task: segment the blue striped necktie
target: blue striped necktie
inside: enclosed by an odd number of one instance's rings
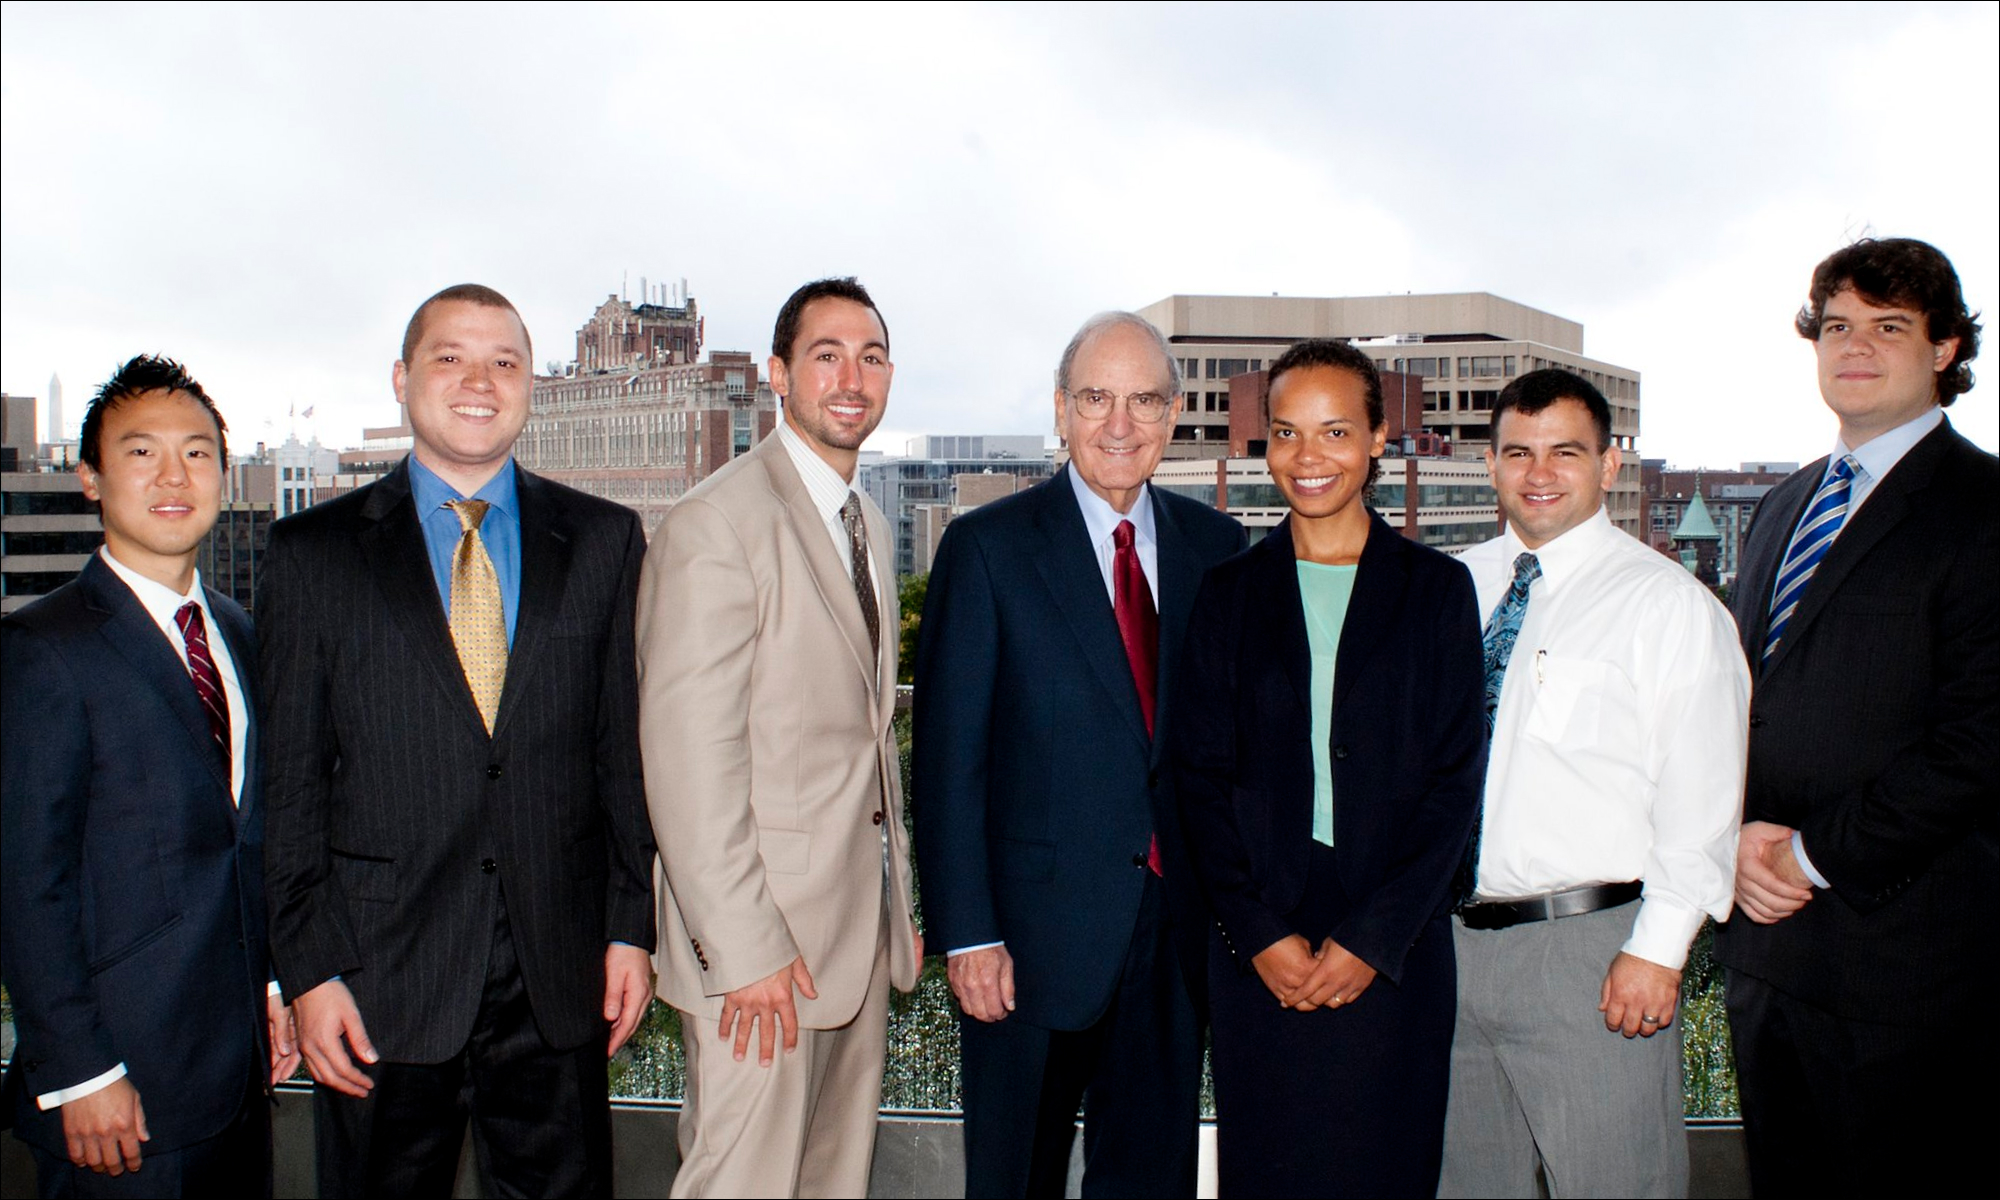
[[[1852,479],[1861,468],[1850,454],[1835,463],[1799,521],[1775,581],[1762,660],[1767,662],[1780,644],[1810,580],[1841,529],[1849,506]]]

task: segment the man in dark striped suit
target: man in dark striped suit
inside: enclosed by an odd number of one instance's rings
[[[381,481],[276,524],[258,602],[268,720],[270,904],[276,972],[297,1003],[302,1049],[318,1087],[318,1171],[321,1196],[448,1194],[469,1116],[481,1169],[503,1195],[607,1195],[611,1185],[606,1057],[634,1030],[650,997],[652,843],[642,787],[637,737],[633,613],[645,538],[632,511],[538,478],[514,465],[510,451],[528,416],[532,381],[530,339],[512,304],[490,288],[462,284],[431,297],[412,317],[392,379],[414,435],[410,457]]]

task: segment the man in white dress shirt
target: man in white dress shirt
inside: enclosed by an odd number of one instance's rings
[[[1546,1195],[1675,1196],[1688,1188],[1679,1030],[1673,1023],[1685,957],[1705,915],[1724,920],[1730,909],[1745,752],[1748,675],[1732,621],[1723,606],[1685,569],[1613,527],[1602,507],[1621,465],[1605,398],[1581,377],[1554,368],[1523,375],[1499,394],[1487,461],[1507,530],[1464,554],[1486,614],[1487,702],[1491,748],[1482,819],[1468,852],[1467,897],[1454,921],[1460,993],[1440,1195],[1504,1197]]]

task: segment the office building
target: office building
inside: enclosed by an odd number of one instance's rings
[[[1680,558],[1675,533],[1680,530],[1696,497],[1700,498],[1706,517],[1717,533],[1713,554],[1715,583],[1731,586],[1739,570],[1739,552],[1763,496],[1799,467],[1795,462],[1744,462],[1735,470],[1669,468],[1661,459],[1645,459],[1641,468],[1642,492],[1646,506],[1645,542],[1664,553]]]

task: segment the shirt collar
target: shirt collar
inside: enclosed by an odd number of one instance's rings
[[[1156,542],[1154,513],[1150,501],[1150,484],[1142,484],[1130,513],[1121,514],[1084,482],[1072,463],[1066,469],[1070,484],[1076,497],[1093,546],[1101,546],[1109,542],[1120,521],[1130,520],[1134,527],[1134,546]]]
[[[107,545],[99,549],[100,557],[119,579],[125,583],[155,622],[163,626],[175,620],[178,610],[191,601],[203,610],[205,624],[209,616],[198,567],[195,571],[189,593],[177,594],[170,588],[132,569],[119,561],[112,555]]]
[[[851,482],[842,478],[837,471],[809,447],[781,415],[777,423],[778,436],[823,520],[831,522],[838,518],[849,494],[856,490]]]
[[[453,499],[478,499],[506,514],[518,517],[516,478],[511,455],[494,476],[471,497],[463,497],[456,489],[427,467],[412,453],[407,459],[410,466],[411,493],[420,516],[428,516]]]
[[[1828,468],[1850,453],[1871,480],[1881,480],[1908,451],[1944,421],[1944,415],[1940,406],[1933,405],[1917,417],[1870,440],[1857,449],[1847,447],[1842,439],[1837,437]]]
[[[1579,571],[1594,558],[1608,538],[1616,536],[1618,532],[1611,523],[1604,508],[1600,507],[1585,521],[1532,551],[1522,543],[1510,522],[1502,538],[1509,570],[1520,553],[1532,552],[1541,568],[1541,576],[1549,589],[1559,589],[1569,576]]]

